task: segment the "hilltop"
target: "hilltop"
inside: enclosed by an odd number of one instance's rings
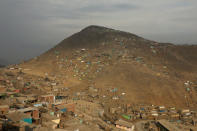
[[[48,78],[57,81],[58,85],[62,87],[67,87],[71,89],[71,92],[79,92],[84,90],[88,87],[93,87],[97,88],[101,91],[101,95],[110,97],[117,96],[127,103],[162,104],[170,106],[172,105],[181,106],[185,106],[188,102],[194,106],[196,103],[196,95],[195,91],[191,93],[187,92],[184,83],[187,81],[197,82],[196,72],[197,74],[197,46],[191,45],[176,45],[169,43],[159,43],[154,41],[148,40],[134,34],[99,26],[90,26],[65,39],[56,46],[40,56],[19,65],[22,69],[29,69],[23,72]],[[115,94],[107,94],[104,90],[112,90],[112,88],[116,90]]]

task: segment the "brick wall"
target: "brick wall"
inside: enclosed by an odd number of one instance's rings
[[[35,119],[39,119],[39,111],[38,110],[34,110],[32,114],[32,117]]]

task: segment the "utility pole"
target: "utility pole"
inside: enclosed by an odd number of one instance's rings
[[[186,104],[189,108],[189,100],[187,96],[185,94]]]

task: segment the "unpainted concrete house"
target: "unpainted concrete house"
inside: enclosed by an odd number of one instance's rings
[[[55,102],[55,96],[53,95],[43,95],[38,97],[38,101],[42,102],[53,103]]]
[[[0,115],[4,115],[8,113],[9,109],[9,106],[7,105],[0,105]]]
[[[129,122],[125,121],[121,119],[120,119],[116,121],[115,124],[117,128],[127,131],[134,131],[135,127],[135,125]]]

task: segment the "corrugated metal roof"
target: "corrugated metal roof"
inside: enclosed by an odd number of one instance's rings
[[[27,108],[16,110],[19,112],[26,112],[36,110],[38,109],[33,107],[29,107]]]
[[[121,119],[117,120],[115,123],[116,125],[120,125],[125,127],[132,128],[133,124],[129,122],[125,121]]]
[[[159,120],[158,122],[163,126],[170,131],[185,131],[181,129],[180,130],[177,126],[176,128],[176,125],[174,125],[166,120]]]

